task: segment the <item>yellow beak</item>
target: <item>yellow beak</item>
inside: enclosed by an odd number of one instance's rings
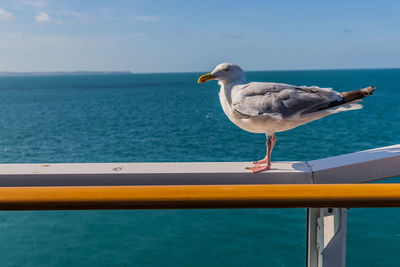
[[[205,74],[199,77],[198,82],[198,83],[202,83],[206,82],[210,80],[212,80],[216,78],[216,76],[211,74],[212,73],[207,73],[209,74]]]

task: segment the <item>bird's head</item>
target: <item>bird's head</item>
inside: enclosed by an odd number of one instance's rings
[[[210,73],[202,75],[198,80],[198,83],[202,83],[206,82],[210,80],[217,80],[225,83],[229,83],[239,81],[245,81],[245,75],[243,70],[238,65],[231,63],[224,63],[220,64]]]

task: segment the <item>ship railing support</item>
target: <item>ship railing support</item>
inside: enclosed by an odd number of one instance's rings
[[[307,208],[307,267],[336,267],[345,266],[346,246],[347,218],[347,208]]]

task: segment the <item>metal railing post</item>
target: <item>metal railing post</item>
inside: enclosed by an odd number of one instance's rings
[[[307,216],[307,267],[345,267],[346,243],[347,221],[347,208],[309,208]]]

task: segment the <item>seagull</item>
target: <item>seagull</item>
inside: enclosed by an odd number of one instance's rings
[[[363,107],[359,103],[364,96],[372,95],[375,88],[373,85],[362,89],[340,93],[335,91],[330,88],[322,88],[315,86],[297,86],[283,83],[265,82],[253,82],[247,83],[245,74],[241,67],[232,63],[221,63],[211,73],[205,74],[198,78],[198,83],[203,83],[212,80],[217,80],[220,87],[219,97],[222,108],[227,117],[236,125],[242,129],[252,133],[264,133],[267,139],[266,146],[266,155],[264,159],[253,162],[254,166],[245,168],[255,173],[271,170],[271,156],[272,150],[277,140],[276,132],[286,131],[332,114],[352,110],[360,109]]]

